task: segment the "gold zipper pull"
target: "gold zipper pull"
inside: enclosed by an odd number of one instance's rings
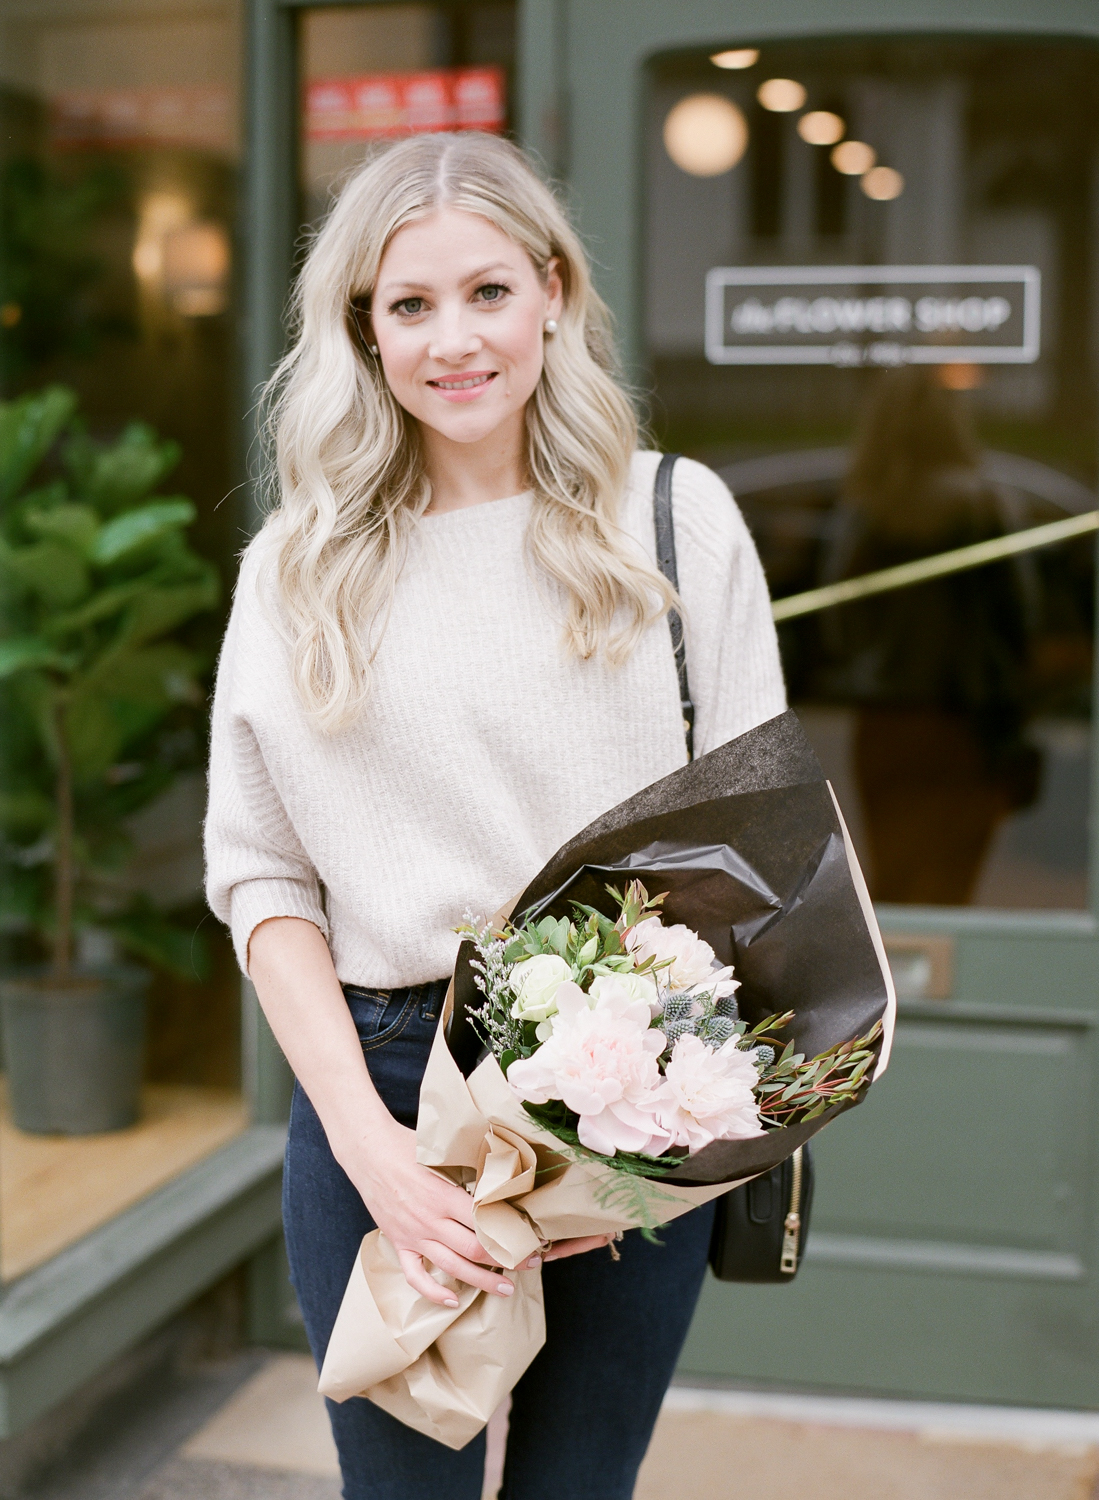
[[[799,1146],[794,1152],[791,1159],[792,1176],[791,1181],[790,1210],[784,1219],[784,1234],[780,1262],[780,1273],[792,1275],[797,1271],[801,1220],[799,1211],[801,1202],[803,1166],[803,1147]]]
[[[789,1212],[784,1220],[784,1235],[780,1263],[780,1272],[792,1275],[796,1272],[798,1263],[798,1251],[800,1232],[800,1215],[796,1212]]]

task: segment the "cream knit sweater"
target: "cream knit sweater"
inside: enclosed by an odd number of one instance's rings
[[[327,737],[309,723],[294,690],[260,536],[246,553],[220,660],[213,716],[206,845],[208,898],[215,913],[231,926],[239,962],[246,968],[249,936],[262,920],[281,915],[307,918],[326,934],[341,981],[384,989],[436,979],[450,972],[458,944],[452,928],[469,912],[489,914],[520,891],[561,844],[602,812],[683,764],[686,757],[669,629],[663,617],[649,628],[625,666],[573,659],[562,647],[563,603],[556,586],[533,575],[523,550],[531,497],[527,494],[423,518],[415,533],[378,656],[372,693],[362,719],[346,731]],[[726,488],[710,470],[683,459],[675,467],[673,502],[680,586],[686,608],[689,679],[697,708],[695,748],[701,754],[784,710],[784,689],[766,587],[753,542]],[[655,560],[652,489],[658,454],[637,453],[620,519],[650,561]]]

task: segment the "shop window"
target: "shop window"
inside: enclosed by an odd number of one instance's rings
[[[926,39],[784,44],[656,61],[648,89],[645,306],[655,428],[663,447],[699,456],[727,478],[753,531],[776,599],[1090,512],[1096,503],[1096,164],[1099,57],[1093,47],[1028,40],[940,41]],[[1084,909],[1088,901],[1095,539],[1089,535],[787,620],[779,629],[789,692],[849,815],[875,897],[888,903]],[[671,158],[662,134],[670,111],[699,95],[719,95],[744,116],[749,138],[739,159],[718,172]]]
[[[332,191],[378,142],[421,131],[457,129],[509,130],[515,41],[515,7],[511,0],[453,0],[449,3],[310,8],[302,14],[301,50],[303,83],[302,148],[303,217],[311,223],[325,211]]]
[[[118,653],[116,670],[84,689],[88,720],[73,740],[74,984],[111,974],[120,962],[150,976],[145,1000],[109,1018],[142,1067],[135,1123],[115,1128],[128,1112],[117,1096],[113,1116],[87,1092],[95,1077],[130,1065],[116,1051],[96,1052],[70,1010],[52,1017],[60,1041],[44,1062],[27,1016],[5,1000],[7,1088],[0,1124],[0,1276],[16,1278],[208,1156],[248,1123],[240,1089],[239,976],[226,938],[203,904],[200,834],[205,799],[206,699],[243,531],[236,493],[243,468],[241,412],[234,383],[234,242],[239,162],[240,10],[235,0],[193,5],[80,5],[7,8],[0,24],[0,106],[4,119],[0,349],[6,403],[59,387],[63,413],[38,465],[6,499],[5,537],[21,546],[51,535],[74,582],[73,608],[126,581],[151,578],[151,554],[108,552],[77,561],[73,536],[56,540],[65,515],[94,531],[139,504],[162,504],[161,584],[191,580],[193,610],[177,602],[175,625],[145,631],[160,657]],[[5,978],[51,960],[60,828],[56,752],[35,729],[36,685],[15,675],[2,709],[5,904],[0,956]],[[5,639],[41,604],[9,571],[4,578]],[[122,620],[106,610],[86,627],[103,648]],[[97,766],[88,725],[97,713],[107,745]],[[118,555],[118,576],[103,559]]]

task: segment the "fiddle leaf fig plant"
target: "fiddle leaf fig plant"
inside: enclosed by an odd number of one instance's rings
[[[134,422],[112,443],[95,442],[80,427],[75,393],[59,385],[0,404],[0,817],[4,857],[3,920],[6,930],[30,932],[52,951],[52,979],[63,983],[72,975],[76,933],[85,926],[111,930],[125,949],[174,972],[195,974],[192,941],[147,897],[135,894],[126,874],[133,850],[127,820],[169,788],[184,763],[196,761],[205,696],[200,676],[205,663],[177,634],[196,614],[216,608],[220,584],[216,568],[192,549],[185,534],[196,513],[190,499],[157,493],[179,459],[179,447]]]

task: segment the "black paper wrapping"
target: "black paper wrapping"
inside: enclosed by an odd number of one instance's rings
[[[721,963],[734,965],[740,1014],[749,1024],[791,1009],[796,1017],[785,1033],[807,1057],[868,1032],[879,1018],[885,1025],[875,1077],[887,1061],[895,1003],[888,967],[863,880],[830,788],[795,714],[789,710],[655,783],[600,817],[559,850],[518,898],[512,921],[567,915],[574,900],[615,916],[607,885],[638,877],[651,893],[667,892],[661,915],[667,924],[684,923],[711,944]],[[712,1143],[668,1175],[671,1182],[698,1184],[732,1181],[771,1169],[850,1104],[834,1107],[812,1121],[746,1140]],[[454,1011],[447,1039],[453,1055],[467,1076],[484,1052],[465,1011],[482,1003],[469,964],[476,951],[464,942],[455,967]]]

